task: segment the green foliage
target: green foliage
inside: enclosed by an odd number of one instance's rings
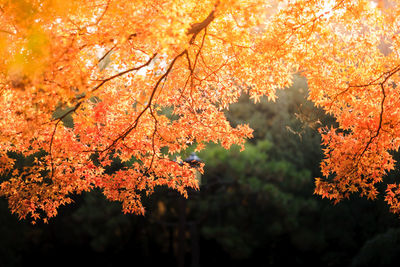
[[[235,105],[234,103],[227,112],[227,117],[233,125],[244,123],[248,123],[254,130],[254,138],[250,142],[255,142],[266,139],[273,143],[273,148],[269,151],[270,157],[279,160],[285,160],[290,162],[300,169],[305,168],[311,171],[314,177],[319,173],[319,168],[318,163],[322,157],[322,153],[320,147],[320,136],[317,130],[321,125],[328,125],[335,124],[334,119],[325,115],[323,110],[316,108],[313,103],[307,100],[307,92],[308,88],[306,79],[300,76],[296,76],[292,87],[277,92],[278,98],[274,104],[263,97],[260,102],[255,104],[244,94]]]
[[[202,197],[197,200],[202,207],[201,214],[207,214],[207,220],[202,230],[205,237],[217,240],[233,258],[249,258],[257,247],[268,245],[272,248],[282,235],[291,235],[298,227],[298,217],[316,208],[316,202],[312,198],[312,179],[309,170],[296,170],[295,166],[287,161],[270,159],[269,152],[274,146],[267,140],[260,140],[254,144],[250,143],[246,144],[245,150],[240,152],[238,147],[233,147],[228,151],[215,145],[211,145],[199,155],[206,164]]]

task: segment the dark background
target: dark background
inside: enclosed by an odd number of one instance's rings
[[[291,88],[279,92],[279,98],[275,104],[264,100],[256,105],[245,96],[227,111],[227,116],[233,125],[247,122],[255,130],[253,139],[248,142],[243,153],[236,146],[228,151],[211,144],[198,155],[206,164],[205,172],[201,179],[201,191],[190,190],[188,200],[166,188],[159,188],[152,196],[144,198],[146,216],[124,215],[119,204],[107,201],[98,190],[73,197],[74,203],[59,210],[59,215],[45,224],[31,225],[29,221],[20,220],[8,210],[6,199],[0,199],[0,267],[17,266],[78,266],[83,265],[100,266],[280,266],[287,264],[298,266],[385,266],[398,265],[400,258],[400,217],[391,213],[383,200],[385,185],[379,185],[381,193],[376,201],[369,201],[356,195],[336,205],[313,194],[315,177],[320,176],[319,165],[321,158],[320,137],[316,129],[321,125],[335,124],[334,120],[315,107],[306,99],[307,83],[299,77]],[[109,172],[117,170],[124,165],[116,159]],[[385,179],[391,181],[398,179],[398,173],[393,172]],[[400,157],[394,153],[395,159]]]

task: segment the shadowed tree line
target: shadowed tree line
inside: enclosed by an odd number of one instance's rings
[[[26,221],[20,221],[8,211],[6,200],[1,199],[0,247],[0,266],[25,266],[33,264],[65,266],[88,264],[95,266],[122,266],[127,262],[132,265],[153,266],[160,264],[164,266],[240,266],[251,264],[266,266],[279,266],[283,264],[333,266],[381,266],[397,262],[400,257],[400,218],[390,213],[381,196],[376,202],[356,197],[335,205],[313,194],[314,187],[313,178],[319,176],[318,164],[321,160],[320,138],[317,127],[336,123],[307,100],[307,85],[304,79],[298,78],[292,87],[279,93],[277,103],[268,102],[264,99],[256,104],[244,96],[225,113],[232,124],[249,123],[254,130],[254,138],[247,143],[244,151],[240,152],[238,146],[227,150],[212,144],[198,155],[206,163],[205,172],[201,179],[200,191],[190,191],[188,200],[168,188],[160,188],[150,197],[143,196],[147,211],[145,216],[123,215],[119,203],[106,201],[101,193],[96,191],[73,197],[75,203],[61,209],[59,215],[46,224],[31,225]],[[106,172],[113,173],[125,165],[116,157]],[[18,160],[18,168],[29,164],[32,159],[10,154]],[[399,175],[393,172],[387,179],[394,180]],[[189,150],[182,157],[186,157],[193,151]]]

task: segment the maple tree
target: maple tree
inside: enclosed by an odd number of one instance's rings
[[[400,69],[398,26],[400,7],[397,2],[356,0],[327,1],[307,0],[288,1],[232,0],[180,1],[52,0],[1,0],[0,5],[0,175],[5,178],[1,183],[0,194],[8,199],[10,209],[22,218],[30,215],[34,220],[56,216],[59,206],[71,202],[70,195],[98,187],[108,199],[122,202],[124,212],[143,214],[141,193],[151,194],[156,186],[168,186],[185,195],[187,187],[198,188],[194,169],[175,156],[194,144],[199,151],[209,142],[218,143],[227,148],[234,144],[242,145],[253,133],[247,125],[230,126],[223,111],[246,92],[257,102],[262,95],[274,101],[276,90],[290,86],[295,73],[299,73],[308,79],[310,100],[337,119],[338,128],[320,128],[325,157],[321,164],[323,178],[316,178],[316,194],[338,201],[355,192],[374,200],[378,193],[375,186],[395,164],[390,152],[398,150],[400,143],[400,100],[397,88]],[[388,184],[386,200],[394,213],[400,212],[400,184]],[[104,171],[116,156],[126,163],[124,168],[111,174]],[[31,164],[18,168],[12,153],[32,158]]]

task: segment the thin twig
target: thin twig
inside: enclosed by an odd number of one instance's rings
[[[108,0],[108,1],[105,8],[104,9],[102,13],[97,19],[95,23],[95,25],[99,25],[98,24],[102,18],[103,18],[109,7],[111,0]]]
[[[97,86],[93,88],[91,92],[93,92],[97,90],[102,86],[109,81],[133,71],[137,71],[149,65],[154,58],[156,57],[157,53],[155,53],[147,62],[137,67],[134,67],[118,73],[105,79],[101,80],[101,81]]]
[[[54,174],[54,164],[52,152],[52,148],[56,131],[59,124],[66,116],[76,111],[82,103],[81,101],[77,103],[74,108],[71,109],[65,113],[61,116],[55,119],[56,120],[57,120],[54,126],[54,128],[51,137],[49,146],[49,150],[51,169],[51,178],[53,178]]]

